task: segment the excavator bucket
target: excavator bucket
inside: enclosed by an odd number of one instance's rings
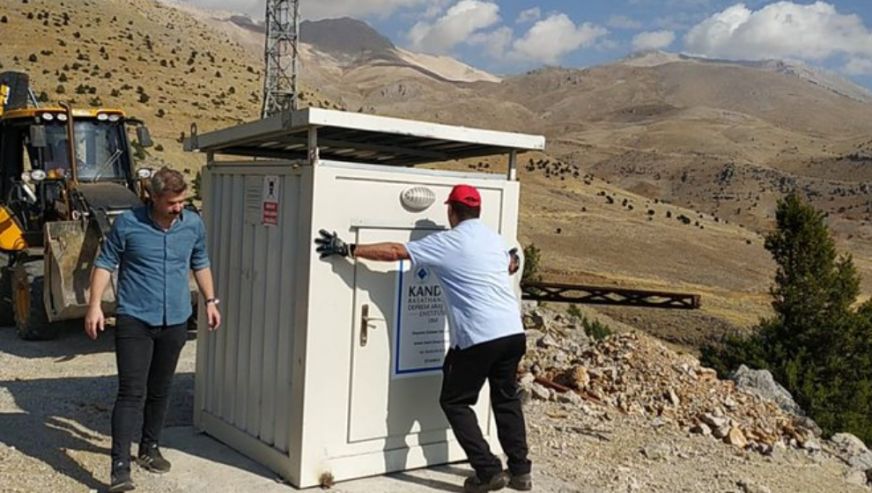
[[[61,221],[46,224],[46,259],[45,284],[48,289],[44,291],[46,310],[49,320],[53,322],[81,318],[85,316],[88,307],[90,276],[94,261],[98,254],[100,246],[100,238],[99,229],[95,222]],[[108,315],[114,314],[116,301],[116,283],[113,275],[113,281],[103,295],[103,310]]]

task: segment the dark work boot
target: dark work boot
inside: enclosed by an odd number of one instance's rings
[[[464,493],[484,493],[492,491],[497,491],[502,489],[509,483],[509,476],[507,472],[502,471],[493,476],[488,481],[484,482],[475,475],[471,476],[465,480],[463,489]]]
[[[130,491],[135,489],[135,486],[131,479],[129,464],[122,462],[113,464],[110,480],[109,493],[117,493]]]
[[[528,491],[532,490],[532,477],[531,473],[525,473],[527,474],[511,475],[508,485],[509,488],[520,491]]]
[[[171,467],[171,463],[163,457],[157,445],[146,445],[140,444],[138,456],[136,460],[140,467],[150,472],[162,474],[170,471]]]

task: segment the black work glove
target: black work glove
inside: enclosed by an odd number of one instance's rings
[[[320,258],[323,259],[335,255],[346,257],[349,255],[350,251],[349,245],[339,238],[335,232],[331,233],[323,229],[320,232],[320,237],[314,240],[316,245],[318,245],[315,252],[320,253]]]
[[[518,252],[518,248],[513,248],[508,252],[510,257],[509,270],[509,274],[513,275],[519,270],[521,261]]]

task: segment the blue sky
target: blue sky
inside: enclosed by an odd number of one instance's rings
[[[500,74],[516,73],[545,65],[583,67],[616,60],[638,50],[657,49],[725,59],[779,59],[798,60],[834,71],[872,89],[872,0],[782,1],[760,0],[731,1],[723,0],[402,0],[303,0],[301,9],[305,18],[348,16],[364,19],[400,46],[417,51],[454,56],[474,66]],[[262,19],[265,0],[187,0],[194,3],[244,12]]]

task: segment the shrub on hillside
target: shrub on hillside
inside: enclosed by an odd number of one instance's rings
[[[860,279],[850,255],[838,256],[826,222],[826,214],[815,209],[792,193],[779,202],[776,212],[777,228],[767,236],[765,246],[777,264],[774,286],[771,291],[775,316],[762,321],[751,335],[729,335],[719,345],[703,348],[703,362],[724,374],[733,371],[741,364],[770,370],[775,378],[791,392],[796,400],[827,434],[843,431],[852,433],[869,443],[872,439],[872,303],[868,302],[856,309],[852,308],[860,292]]]
[[[524,248],[524,260],[522,276],[522,282],[536,282],[540,281],[539,267],[541,250],[535,246],[536,245],[532,243]]]
[[[581,324],[586,335],[592,339],[598,341],[607,338],[613,334],[612,328],[596,320],[586,317],[576,304],[570,304],[567,313],[568,316]]]
[[[202,174],[200,170],[198,170],[192,182],[192,201],[202,202]]]

